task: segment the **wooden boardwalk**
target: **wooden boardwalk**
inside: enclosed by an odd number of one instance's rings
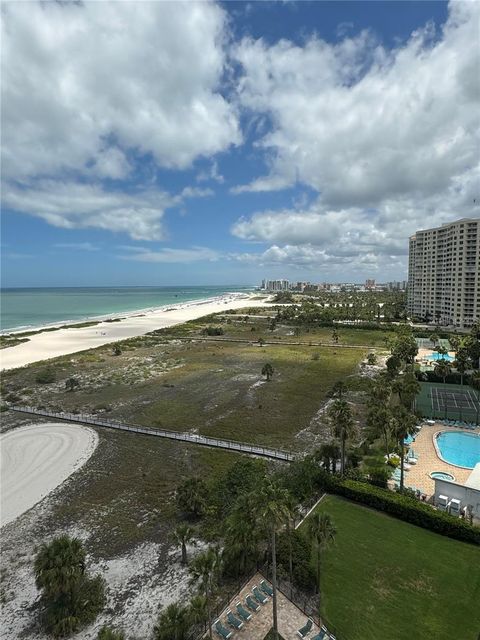
[[[288,452],[231,440],[218,439],[186,432],[180,432],[154,428],[150,428],[132,424],[126,424],[108,420],[99,419],[79,414],[63,413],[56,413],[25,406],[9,406],[10,411],[28,414],[43,418],[48,418],[53,420],[124,431],[150,436],[154,436],[202,446],[224,449],[255,456],[286,462],[293,462],[298,456],[292,453]]]

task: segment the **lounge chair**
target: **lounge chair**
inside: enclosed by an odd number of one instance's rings
[[[311,640],[328,640],[328,636],[329,637],[327,629],[323,626],[322,627],[319,633],[312,638]]]
[[[252,617],[252,614],[247,611],[239,601],[237,604],[236,602],[236,608],[237,612],[241,619],[245,621],[249,621]]]
[[[232,636],[232,632],[225,628],[222,624],[220,620],[218,618],[218,620],[214,622],[214,627],[217,634],[225,640],[227,640]]]
[[[273,590],[271,586],[264,580],[262,580],[260,584],[260,587],[263,592],[268,596],[272,597],[273,595]]]
[[[305,638],[307,635],[311,630],[313,626],[313,623],[311,619],[308,619],[306,623],[302,628],[297,631],[297,633],[301,638]]]
[[[227,616],[227,621],[234,629],[238,630],[242,628],[244,624],[244,623],[234,616],[231,610],[227,610],[226,614]]]
[[[246,604],[248,608],[254,612],[257,612],[260,608],[259,603],[258,605],[250,594],[246,598]]]
[[[254,586],[252,589],[253,594],[255,598],[259,603],[263,605],[264,604],[268,601],[268,597],[263,594],[262,593],[258,587],[259,586]]]

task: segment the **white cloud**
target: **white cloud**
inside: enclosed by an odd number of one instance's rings
[[[107,191],[99,185],[85,184],[48,180],[43,180],[31,185],[10,184],[3,190],[3,201],[6,208],[38,216],[53,226],[70,229],[93,227],[118,232],[124,232],[137,240],[156,240],[165,239],[166,235],[162,221],[166,209],[177,204],[181,200],[158,190],[146,190],[131,195],[121,192]]]
[[[95,245],[90,242],[80,242],[78,243],[56,243],[53,245],[55,248],[84,251],[98,251],[99,247]]]
[[[214,250],[204,247],[194,247],[182,249],[166,248],[156,251],[149,250],[142,247],[130,246],[123,246],[120,248],[131,253],[128,255],[122,255],[122,259],[142,262],[155,263],[189,263],[207,261],[215,261],[219,259],[220,254]]]
[[[220,183],[224,183],[224,176],[219,172],[218,165],[217,161],[214,160],[211,165],[209,169],[199,172],[196,178],[198,182],[207,181],[211,180]]]
[[[211,155],[239,142],[240,135],[235,112],[218,90],[225,63],[224,50],[225,12],[214,3],[165,2],[16,2],[2,4],[2,71],[3,175],[16,179],[51,174],[64,170],[80,170],[103,177],[122,178],[130,168],[123,150],[132,149],[139,153],[151,153],[160,166],[185,169],[200,155]]]
[[[450,5],[450,17],[438,41],[434,41],[431,25],[414,33],[406,45],[387,52],[367,31],[333,45],[312,37],[303,47],[284,40],[270,46],[261,40],[244,39],[236,49],[236,56],[243,69],[238,91],[239,101],[257,117],[260,112],[270,117],[271,129],[258,143],[267,154],[269,174],[258,178],[248,185],[239,185],[234,192],[280,189],[300,181],[321,192],[324,206],[336,208],[378,206],[386,199],[410,197],[416,199],[421,210],[423,199],[444,192],[478,164],[480,114],[479,110],[480,84],[478,40],[479,4],[474,2],[455,2]]]

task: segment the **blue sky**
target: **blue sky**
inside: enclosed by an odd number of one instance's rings
[[[361,281],[370,276],[380,281],[406,278],[407,237],[419,228],[441,224],[463,216],[479,216],[478,203],[479,81],[479,5],[472,2],[358,2],[98,3],[2,3],[2,286],[78,286],[258,283],[265,276],[314,281]]]

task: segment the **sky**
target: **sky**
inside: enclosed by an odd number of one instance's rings
[[[126,2],[2,2],[2,137],[2,283],[3,287],[234,284],[258,284],[262,278],[340,282],[405,280],[409,234],[463,217],[479,217],[480,83],[480,2],[450,2]]]

